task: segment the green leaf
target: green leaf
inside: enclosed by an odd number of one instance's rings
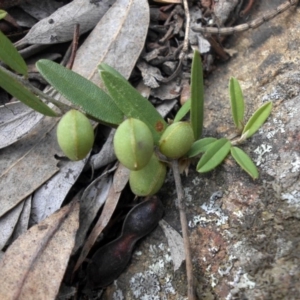
[[[54,117],[58,115],[49,107],[37,97],[30,91],[26,88],[18,81],[13,77],[4,69],[0,67],[0,86],[10,94],[25,104],[38,112],[39,112],[47,116],[51,116]]]
[[[199,139],[202,133],[204,108],[203,109],[204,97],[203,74],[201,58],[198,51],[194,51],[191,74],[191,124],[193,129],[195,140]]]
[[[110,97],[110,96],[89,80],[78,74],[56,63],[49,60],[42,59],[38,61],[36,65],[38,70],[49,83],[65,97],[74,104],[79,107],[89,115],[97,120],[106,124],[119,125],[123,120],[123,114]]]
[[[231,107],[233,119],[235,125],[238,130],[242,131],[244,124],[243,126],[244,120],[244,100],[242,91],[239,83],[237,79],[233,77],[230,80],[229,89],[230,93]]]
[[[178,122],[178,121],[182,120],[182,119],[190,110],[191,105],[191,101],[190,99],[186,101],[181,107],[178,111],[174,119],[174,122]]]
[[[186,155],[188,157],[192,157],[196,156],[201,153],[203,153],[208,150],[208,149],[212,144],[213,143],[217,140],[216,138],[208,137],[209,138],[204,138],[193,143],[192,147],[191,148]]]
[[[0,60],[4,62],[7,65],[13,70],[25,76],[27,76],[27,66],[24,60],[13,45],[11,41],[0,31]]]
[[[7,12],[3,10],[0,9],[0,20],[4,18],[5,18],[5,17],[7,14]]]
[[[231,154],[233,157],[243,170],[247,172],[253,179],[257,179],[259,175],[258,171],[255,165],[251,159],[244,151],[237,147],[231,147]]]
[[[213,143],[207,150],[201,158],[196,168],[198,172],[202,173],[210,171],[215,168],[225,159],[229,152],[231,147],[231,145],[230,141],[225,138],[221,138]]]
[[[258,109],[256,111],[249,120],[245,126],[242,133],[243,134],[247,132],[246,138],[247,137],[248,138],[252,136],[264,123],[269,116],[271,112],[272,108],[272,102],[267,102]]]
[[[106,71],[100,71],[101,77],[110,95],[116,104],[119,108],[126,116],[138,119],[142,121],[147,124],[153,135],[155,145],[157,145],[162,134],[166,128],[167,124],[151,103],[141,95],[135,88],[130,85],[128,81],[118,75],[117,76],[110,72]]]
[[[101,71],[108,71],[106,72],[110,73],[115,76],[118,77],[124,81],[128,82],[127,81],[127,79],[120,74],[117,70],[105,63],[102,63],[98,65],[98,69],[101,74]]]

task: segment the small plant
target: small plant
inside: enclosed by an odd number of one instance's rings
[[[230,79],[229,87],[233,121],[240,136],[233,140],[224,137],[219,139],[212,137],[201,138],[204,114],[203,105],[203,74],[200,54],[195,50],[192,64],[191,81],[191,99],[178,111],[172,124],[167,124],[149,101],[141,96],[122,75],[108,65],[102,63],[97,67],[108,94],[87,79],[56,63],[48,60],[39,60],[36,65],[38,70],[53,87],[72,103],[67,106],[35,89],[27,80],[27,65],[8,39],[0,31],[0,59],[13,70],[23,76],[17,75],[0,66],[0,86],[18,99],[37,111],[45,115],[55,117],[63,116],[57,128],[58,143],[66,156],[73,160],[83,159],[89,152],[92,147],[94,139],[93,129],[87,117],[113,127],[118,127],[114,140],[115,153],[122,164],[131,170],[129,183],[133,193],[139,196],[153,195],[158,192],[164,182],[166,174],[166,163],[172,166],[177,189],[181,223],[185,247],[189,291],[193,291],[192,272],[192,264],[190,256],[186,220],[184,213],[183,193],[178,168],[178,160],[201,156],[196,168],[199,173],[209,172],[215,168],[230,154],[240,166],[246,172],[254,179],[258,178],[258,171],[255,165],[247,154],[237,146],[243,143],[255,133],[263,124],[271,113],[272,103],[268,102],[261,106],[245,124],[244,117],[244,101],[242,91],[238,81],[234,78]],[[60,111],[49,106],[41,99],[52,102]],[[180,121],[190,111],[190,122]]]
[[[90,127],[85,123],[89,133],[85,136],[74,131],[71,135],[65,133],[72,127],[79,130],[80,126],[74,127],[75,117],[83,123],[85,119],[82,113],[75,113],[75,109],[84,112],[89,117],[101,123],[115,127],[119,126],[114,141],[116,154],[120,161],[128,168],[136,171],[146,166],[153,154],[153,144],[159,147],[160,152],[170,159],[191,158],[202,154],[196,168],[198,172],[202,173],[210,171],[218,166],[230,153],[239,165],[254,179],[258,178],[258,170],[248,155],[237,146],[253,135],[267,119],[271,111],[272,103],[268,102],[258,109],[244,126],[244,101],[242,91],[237,79],[231,77],[229,87],[233,120],[237,131],[241,133],[240,137],[232,141],[226,138],[217,139],[210,137],[200,139],[203,125],[203,82],[202,67],[199,53],[195,52],[192,65],[191,84],[191,99],[178,111],[173,124],[168,125],[151,104],[138,93],[116,70],[105,64],[99,65],[99,73],[108,91],[108,94],[88,80],[56,63],[46,60],[37,61],[37,68],[48,82],[72,103],[68,107],[73,110],[63,117],[58,128],[58,141],[66,156],[74,160],[82,159],[90,150],[92,138]],[[24,103],[39,112],[48,116],[56,117],[60,115],[39,98],[43,97],[60,108],[62,114],[66,111],[66,106],[42,93],[31,86],[27,80],[27,65],[7,38],[0,31],[0,41],[2,46],[0,50],[0,59],[12,69],[25,77],[21,77],[0,66],[0,86]],[[191,122],[179,122],[190,110]],[[80,143],[80,138],[89,140],[89,143],[81,143],[86,146],[75,149]],[[68,139],[61,138],[68,135]],[[124,118],[129,118],[123,122]]]

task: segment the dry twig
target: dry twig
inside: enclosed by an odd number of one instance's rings
[[[178,160],[174,160],[171,162],[173,174],[175,181],[176,188],[177,194],[178,206],[180,215],[180,219],[182,230],[182,234],[184,242],[185,253],[186,265],[187,280],[188,286],[188,300],[194,300],[196,299],[194,287],[193,268],[191,256],[190,245],[189,237],[188,232],[187,220],[185,211],[184,194],[181,181],[179,170]]]

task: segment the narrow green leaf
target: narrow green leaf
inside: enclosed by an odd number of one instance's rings
[[[5,69],[0,68],[0,86],[10,94],[25,104],[38,112],[47,116],[51,116],[54,117],[58,115],[49,107],[31,92],[26,88],[6,71],[5,70]]]
[[[116,76],[110,72],[105,71],[101,71],[100,74],[105,85],[110,95],[116,104],[119,108],[127,117],[131,117],[136,118],[142,121],[147,124],[153,135],[154,140],[155,144],[158,144],[160,138],[167,126],[167,124],[151,103],[146,99],[133,87],[125,80],[119,76]]]
[[[266,121],[270,114],[272,109],[272,102],[267,102],[258,109],[256,111],[249,120],[245,126],[242,133],[243,134],[248,131],[247,136],[247,138],[251,137],[264,123]]]
[[[0,60],[4,62],[7,65],[13,70],[25,76],[27,76],[27,66],[24,60],[13,45],[11,41],[0,31]]]
[[[243,129],[244,117],[244,100],[242,91],[239,83],[237,79],[233,77],[230,80],[229,89],[230,93],[231,107],[233,119],[235,125],[237,129],[241,131]]]
[[[193,129],[195,140],[199,139],[202,133],[203,123],[203,118],[204,110],[203,112],[204,100],[204,94],[203,75],[202,64],[200,55],[198,51],[194,51],[191,74],[191,124]]]
[[[0,20],[4,18],[5,18],[5,17],[7,14],[7,12],[3,10],[0,9]]]
[[[196,168],[198,172],[202,173],[210,171],[215,168],[225,159],[229,152],[231,147],[231,145],[230,141],[225,138],[221,138],[213,143],[203,155],[198,163],[197,168]]]
[[[217,140],[216,138],[208,137],[209,138],[204,138],[195,142],[194,143],[191,148],[186,155],[188,157],[192,157],[196,156],[201,153],[203,153],[208,150],[209,147]]]
[[[49,83],[65,97],[71,102],[79,107],[89,115],[97,120],[106,124],[119,125],[123,120],[123,114],[113,101],[110,96],[89,80],[78,74],[56,63],[49,60],[42,59],[38,61],[36,65],[38,70]]]
[[[178,122],[178,121],[182,120],[183,117],[190,111],[191,105],[191,101],[190,99],[186,101],[181,107],[178,111],[174,119],[174,122]]]
[[[108,71],[106,72],[110,73],[115,76],[118,77],[124,81],[128,82],[127,81],[127,79],[120,74],[117,70],[105,63],[102,63],[98,65],[98,69],[101,74],[101,71]]]
[[[259,175],[258,171],[255,165],[251,159],[244,151],[237,147],[231,147],[231,154],[233,157],[243,170],[247,172],[253,179],[257,179]]]

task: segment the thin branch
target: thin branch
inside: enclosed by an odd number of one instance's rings
[[[78,46],[78,42],[80,34],[79,33],[80,25],[78,24],[76,24],[74,29],[72,45],[72,49],[70,58],[66,66],[67,68],[71,70],[72,69],[76,54]]]
[[[179,169],[178,160],[172,160],[171,164],[176,187],[177,194],[178,200],[178,206],[180,215],[180,219],[182,230],[182,234],[184,242],[185,253],[186,265],[187,280],[188,286],[188,300],[194,300],[196,299],[194,287],[193,268],[191,256],[190,245],[188,233],[188,228],[186,215],[185,211],[184,194],[181,181]]]
[[[185,21],[185,35],[183,44],[183,48],[179,57],[181,61],[182,60],[183,60],[186,53],[187,53],[188,49],[189,38],[190,24],[190,16],[188,4],[187,0],[183,0],[183,4],[185,13],[186,20]]]

